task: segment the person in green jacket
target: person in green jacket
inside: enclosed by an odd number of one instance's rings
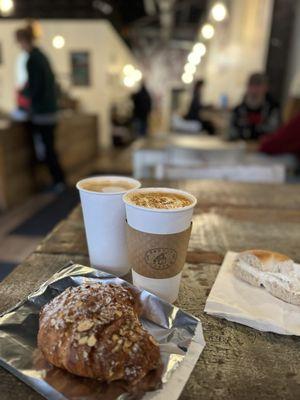
[[[55,148],[55,132],[58,117],[57,110],[57,95],[55,79],[50,63],[45,54],[38,48],[34,44],[34,36],[31,27],[16,30],[16,39],[21,49],[27,52],[29,56],[27,61],[28,85],[28,94],[30,101],[30,119],[32,127],[32,132],[34,141],[42,144],[43,150],[41,151],[43,160],[47,164],[50,173],[53,179],[55,190],[59,191],[65,188],[65,183],[64,174],[58,159]]]

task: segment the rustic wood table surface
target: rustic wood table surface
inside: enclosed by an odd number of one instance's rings
[[[193,231],[186,265],[184,269],[178,304],[182,309],[195,315],[201,319],[207,344],[181,396],[183,400],[221,399],[236,400],[300,399],[300,338],[260,332],[250,328],[206,315],[203,311],[206,299],[213,284],[224,256],[227,250],[239,250],[257,247],[284,252],[300,263],[300,185],[267,185],[204,181],[172,182],[171,185],[191,192],[198,198],[193,224]],[[87,251],[80,208],[78,206],[66,220],[62,221],[43,241],[33,253],[0,284],[0,312],[4,311],[26,296],[70,260],[88,265]],[[0,400],[36,400],[42,397],[3,369],[0,369]],[[143,182],[148,186],[171,186],[166,182],[153,182]]]

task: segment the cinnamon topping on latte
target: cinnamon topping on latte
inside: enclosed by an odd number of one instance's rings
[[[152,192],[144,192],[134,193],[127,195],[127,199],[131,204],[139,206],[148,208],[163,209],[175,209],[184,207],[188,206],[192,204],[191,200],[185,196],[179,193],[163,192],[156,192],[150,191]]]

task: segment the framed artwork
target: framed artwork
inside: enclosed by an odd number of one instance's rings
[[[71,61],[71,82],[73,86],[90,86],[90,53],[87,51],[74,51],[70,53]]]
[[[3,62],[3,53],[2,44],[0,41],[0,66]]]

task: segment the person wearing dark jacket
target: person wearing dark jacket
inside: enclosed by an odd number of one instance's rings
[[[259,73],[254,73],[249,78],[246,93],[241,104],[234,108],[229,131],[229,139],[232,140],[240,139],[245,140],[256,140],[261,136],[272,132],[277,129],[280,123],[280,109],[279,105],[268,92],[268,80],[265,74]]]
[[[151,96],[145,85],[145,83],[143,82],[140,89],[131,96],[134,108],[133,109],[133,121],[136,132],[140,136],[146,136],[148,132],[149,116],[151,112],[152,106],[152,101]]]
[[[199,121],[201,123],[202,129],[211,135],[215,134],[215,128],[213,124],[209,121],[202,118],[201,117],[201,112],[203,108],[202,101],[202,91],[204,84],[204,80],[198,80],[195,84],[193,90],[193,92],[191,102],[189,106],[187,114],[183,117],[187,120],[195,121]]]
[[[27,52],[29,56],[27,61],[28,85],[27,89],[30,100],[30,118],[32,129],[33,138],[35,142],[42,143],[43,149],[43,159],[46,163],[55,185],[54,188],[60,190],[64,188],[64,175],[57,156],[55,148],[55,131],[57,123],[57,97],[55,79],[50,63],[44,53],[38,48],[34,46],[34,37],[31,27],[16,30],[16,39],[21,48]]]

